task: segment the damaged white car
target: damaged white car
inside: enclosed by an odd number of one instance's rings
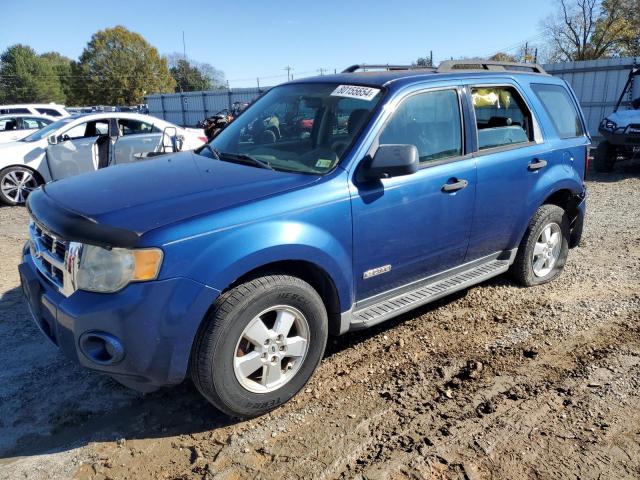
[[[18,205],[24,203],[29,193],[41,184],[110,166],[134,161],[166,153],[196,149],[207,141],[202,130],[183,128],[151,116],[132,113],[113,112],[71,116],[59,120],[18,141],[0,145],[0,201],[8,205]]]

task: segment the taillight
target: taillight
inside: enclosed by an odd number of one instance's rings
[[[586,181],[589,168],[589,159],[590,151],[589,147],[586,147],[585,150],[584,169],[584,175],[583,179]]]
[[[208,141],[207,137],[201,136],[198,137],[198,138],[201,142],[206,143]]]

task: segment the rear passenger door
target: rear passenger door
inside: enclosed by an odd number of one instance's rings
[[[419,171],[410,175],[359,183],[356,176],[352,190],[353,233],[354,243],[353,251],[356,297],[360,301],[427,277],[459,265],[463,262],[468,243],[474,206],[476,179],[475,160],[465,153],[465,146],[461,104],[461,90],[453,88],[422,91],[406,97],[387,121],[372,148],[385,144],[409,144],[417,146],[420,158]]]
[[[18,122],[18,117],[5,117],[0,120],[0,143],[4,143],[16,141],[20,138],[20,134]]]
[[[150,123],[132,119],[126,119],[120,118],[118,121],[119,136],[115,144],[115,163],[119,164],[131,162],[141,158],[147,153],[158,151],[161,147],[163,133]]]
[[[469,91],[474,114],[477,134],[477,176],[476,199],[473,224],[466,261],[470,261],[499,252],[516,248],[532,213],[538,205],[532,205],[532,192],[552,161],[548,156],[548,146],[544,144],[538,121],[524,96],[515,83],[506,82],[493,84],[469,85]]]

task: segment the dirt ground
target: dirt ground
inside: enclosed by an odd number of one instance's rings
[[[506,275],[372,329],[330,340],[327,355],[308,387],[287,405],[263,417],[242,423],[224,416],[206,403],[190,384],[145,395],[130,391],[108,378],[74,365],[45,340],[31,321],[19,289],[17,267],[28,218],[23,208],[0,208],[0,478],[154,479],[231,478],[361,478],[510,479],[533,478],[619,479],[640,478],[640,167],[622,165],[613,175],[593,176],[589,184],[588,218],[582,246],[571,252],[565,273],[554,283],[530,289],[517,288]]]

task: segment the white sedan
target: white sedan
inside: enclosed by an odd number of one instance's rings
[[[0,201],[9,205],[23,204],[29,193],[43,183],[114,165],[125,163],[165,153],[195,149],[208,141],[202,130],[183,128],[151,116],[133,113],[110,112],[65,117],[18,141],[0,144]]]
[[[19,140],[48,125],[55,121],[54,118],[42,115],[22,114],[10,114],[8,115],[0,115],[0,144]]]

